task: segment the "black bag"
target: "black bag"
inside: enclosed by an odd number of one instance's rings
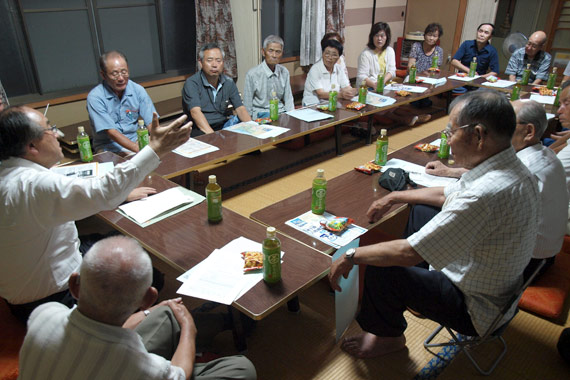
[[[379,185],[386,189],[390,191],[398,191],[407,189],[407,184],[410,184],[414,189],[418,185],[409,178],[409,173],[399,168],[389,168],[379,177]]]

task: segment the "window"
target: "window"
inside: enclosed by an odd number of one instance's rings
[[[283,58],[300,56],[300,36],[302,19],[300,16],[302,13],[302,2],[297,0],[263,0],[261,11],[261,25],[262,35],[261,44],[267,36],[272,34],[280,36],[284,41],[284,49]]]
[[[99,82],[98,57],[105,51],[116,49],[122,51],[127,56],[132,79],[136,81],[155,79],[195,72],[195,16],[194,1],[160,0],[7,0],[0,5],[0,44],[4,55],[13,58],[0,61],[0,77],[9,97],[23,96],[28,100],[59,96],[87,91]]]

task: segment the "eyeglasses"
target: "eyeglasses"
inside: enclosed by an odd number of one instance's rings
[[[128,78],[129,76],[129,71],[125,69],[124,69],[120,71],[114,71],[110,73],[107,74],[108,77],[115,80],[119,79],[119,77]]]
[[[451,124],[447,124],[446,129],[441,132],[444,133],[447,139],[450,139],[455,132],[460,129],[472,127],[473,127],[479,124],[477,123],[471,123],[459,127],[454,130],[451,129]]]
[[[338,53],[328,53],[328,52],[323,54],[324,57],[338,59],[339,57]]]
[[[533,43],[529,41],[529,42],[526,43],[526,47],[527,46],[531,48],[538,48],[542,46],[544,44],[539,44]]]
[[[44,133],[50,133],[56,136],[58,135],[58,129],[56,125],[52,125],[54,126],[49,126],[49,127],[44,129]]]

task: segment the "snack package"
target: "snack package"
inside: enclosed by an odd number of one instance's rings
[[[326,104],[321,104],[323,105],[319,105],[318,104],[317,109],[324,111],[328,111],[329,110],[329,106]]]
[[[436,72],[436,73],[440,72],[440,69],[438,68],[431,67],[427,70],[429,71]]]
[[[498,81],[498,78],[496,76],[490,75],[492,76],[487,77],[487,80],[492,83],[494,83]]]
[[[349,109],[359,110],[365,107],[367,105],[357,102],[352,102],[348,104],[347,103],[346,108]]]
[[[533,87],[532,90],[533,92],[537,92],[542,96],[553,96],[556,94],[555,90],[551,90],[545,87],[545,86],[542,86],[538,87]]]
[[[395,92],[396,94],[396,95],[404,97],[409,96],[411,93],[407,91],[403,90],[399,90]]]
[[[416,79],[416,83],[418,84],[419,83],[423,83],[424,81],[424,79]]]
[[[253,251],[246,251],[241,253],[242,257],[244,260],[244,272],[248,273],[247,272],[255,270],[262,269],[263,267],[263,255],[261,252]]]
[[[354,223],[354,220],[350,218],[344,217],[335,217],[334,219],[330,220],[328,220],[324,219],[320,221],[321,225],[326,229],[332,232],[339,233],[346,229],[350,224]]]
[[[436,145],[434,145],[427,143],[420,144],[422,143],[415,145],[414,148],[423,152],[435,152],[439,150],[439,147]]]
[[[376,164],[374,161],[371,161],[367,163],[366,164],[355,167],[355,170],[362,172],[369,175],[377,172],[380,171],[381,166]]]
[[[255,119],[255,122],[261,125],[270,123],[272,122],[270,118],[257,118],[259,119]]]
[[[459,77],[466,77],[467,75],[467,73],[461,72],[455,74]]]

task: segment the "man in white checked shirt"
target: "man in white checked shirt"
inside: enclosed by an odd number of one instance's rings
[[[470,169],[458,182],[445,188],[427,188],[392,193],[374,202],[367,213],[371,221],[378,220],[393,204],[406,202],[411,204],[422,203],[443,208],[441,212],[417,232],[407,238],[358,248],[333,263],[329,276],[332,288],[340,291],[337,281],[340,275],[347,275],[354,264],[367,264],[362,306],[357,319],[363,331],[360,335],[346,338],[341,347],[350,354],[360,358],[380,356],[405,348],[404,332],[407,326],[403,313],[408,307],[463,334],[472,336],[483,334],[490,325],[500,309],[522,283],[522,274],[531,257],[537,232],[539,194],[536,180],[516,156],[511,141],[516,122],[514,110],[504,96],[497,91],[479,90],[459,97],[451,104],[450,125],[447,134],[457,164]],[[433,270],[414,266],[424,261],[428,262]],[[515,304],[502,321],[507,321],[514,315]]]
[[[19,379],[148,379],[256,379],[256,372],[251,362],[243,356],[223,357],[204,364],[195,364],[197,330],[191,315],[180,299],[168,300],[148,309],[157,299],[157,290],[151,286],[152,268],[150,257],[135,240],[120,235],[98,241],[86,254],[81,265],[80,273],[73,273],[69,280],[69,288],[74,297],[78,299],[78,307],[71,309],[57,302],[46,303],[34,309],[28,321],[28,330],[20,354]],[[132,314],[139,308],[143,311]]]

